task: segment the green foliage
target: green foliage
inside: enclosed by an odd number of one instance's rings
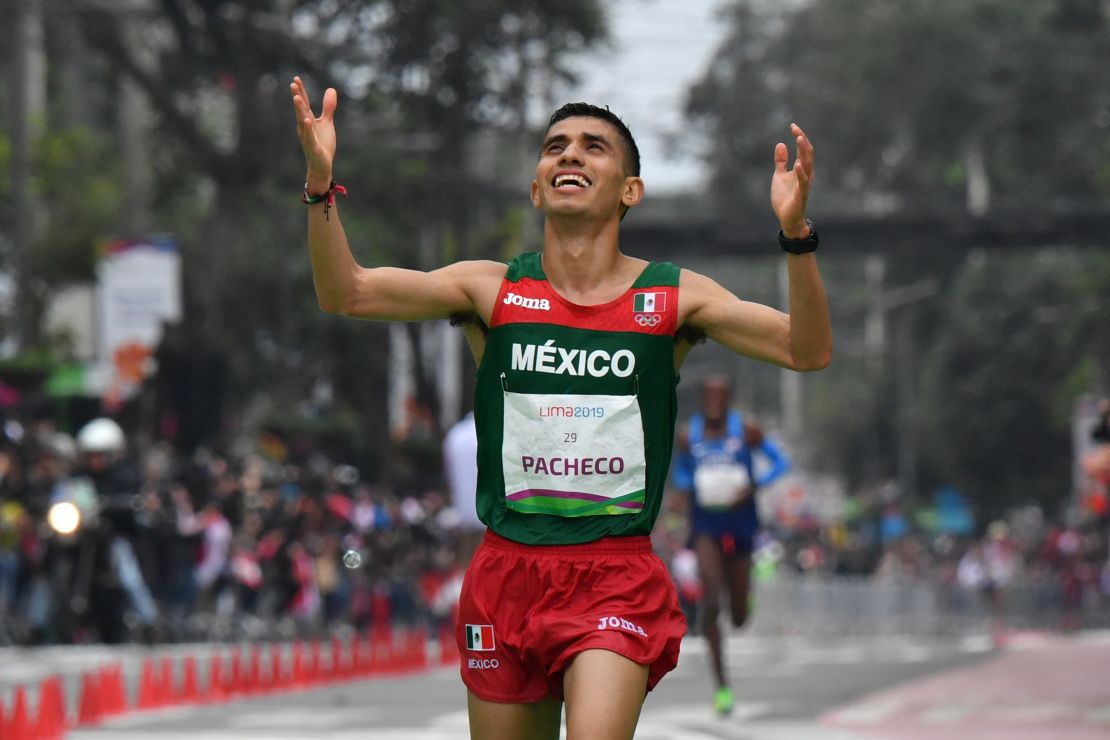
[[[993,516],[1021,501],[1035,500],[1055,510],[1070,492],[1070,413],[1076,390],[1075,373],[1091,360],[1091,335],[1083,327],[1094,328],[1099,318],[1093,312],[1085,286],[1092,266],[1104,273],[1109,260],[1086,253],[1054,252],[1029,255],[976,254],[969,260],[948,297],[944,332],[930,350],[926,363],[923,394],[926,469],[933,483],[953,480]],[[1110,289],[1110,283],[1102,283],[1102,293]]]
[[[257,394],[287,408],[304,398],[317,378],[328,377],[335,385],[337,413],[356,420],[365,433],[352,437],[364,457],[382,459],[389,442],[376,433],[385,427],[386,341],[382,327],[324,315],[316,304],[305,246],[305,215],[297,199],[304,173],[286,88],[295,73],[305,78],[317,107],[324,87],[339,89],[337,179],[351,190],[340,206],[351,245],[359,262],[429,268],[449,257],[499,256],[520,238],[524,220],[507,214],[497,158],[473,167],[478,132],[498,135],[499,150],[511,151],[525,134],[522,114],[539,89],[568,75],[568,56],[605,39],[605,18],[597,0],[462,3],[431,0],[358,0],[340,3],[317,0],[200,3],[164,0],[141,34],[109,3],[49,16],[48,23],[75,24],[92,59],[79,70],[93,100],[115,100],[121,78],[143,90],[155,126],[149,148],[150,224],[176,236],[184,257],[186,320],[197,349],[219,349],[233,368],[230,397],[244,404]],[[104,127],[91,140],[52,141],[40,175],[51,178],[50,197],[63,200],[65,217],[50,222],[56,244],[42,270],[54,276],[73,260],[54,257],[123,230],[120,160],[106,151],[119,110],[97,106]],[[87,262],[64,269],[66,274],[90,271]]]
[[[109,135],[82,127],[47,133],[39,142],[35,152],[33,189],[49,217],[43,220],[44,227],[41,238],[30,254],[33,274],[46,285],[69,281],[91,281],[95,262],[95,245],[108,236],[118,233],[123,199],[119,165],[114,143]]]
[[[704,75],[688,92],[687,119],[704,134],[721,219],[748,220],[767,211],[766,179],[773,142],[786,140],[788,123],[795,120],[811,134],[817,148],[817,182],[811,208],[814,214],[900,216],[931,212],[965,214],[971,178],[987,183],[991,213],[1098,210],[1110,207],[1110,92],[1105,71],[1110,52],[1110,7],[1097,0],[933,0],[848,0],[783,4],[736,0],[728,9],[729,34]],[[913,305],[911,349],[916,362],[908,381],[917,391],[918,491],[955,482],[989,514],[1030,498],[1054,507],[1070,492],[1070,421],[1075,395],[1105,386],[1110,362],[1110,337],[1104,319],[1110,309],[1110,260],[1091,251],[1048,250],[1018,256],[961,252],[948,244],[887,260],[886,290],[933,278],[940,293]],[[817,460],[843,473],[854,488],[895,476],[899,412],[893,348],[898,312],[888,314],[887,354],[869,360],[861,337],[870,302],[859,261],[830,254],[821,258],[832,302],[838,350],[831,368],[806,381],[807,423]]]
[[[1110,86],[1105,85],[1105,60],[1110,57],[1110,19],[1105,5],[1089,0],[1034,0],[1017,4],[1003,0],[848,0],[781,7],[739,0],[732,13],[732,31],[704,79],[691,90],[689,112],[710,132],[711,161],[725,201],[763,204],[764,194],[745,191],[737,167],[765,172],[771,156],[767,142],[781,140],[793,119],[810,129],[818,146],[821,195],[817,208],[862,210],[906,204],[960,207],[970,149],[981,150],[996,204],[1018,206],[1048,202],[1067,207],[1109,202],[1104,157],[1092,156],[1110,145]]]
[[[110,134],[75,125],[66,129],[45,132],[37,142],[33,154],[33,177],[30,187],[33,200],[38,204],[36,240],[29,251],[32,282],[46,288],[68,281],[87,281],[92,279],[95,260],[95,245],[107,236],[117,232],[123,198],[118,161]],[[0,136],[0,172],[11,173],[11,144],[8,138]],[[0,197],[10,201],[12,185],[10,176],[0,179]]]

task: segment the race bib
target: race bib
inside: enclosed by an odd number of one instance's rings
[[[730,508],[743,501],[750,494],[750,478],[746,466],[735,464],[727,465],[702,465],[697,468],[694,477],[694,488],[698,503],[704,508]]]
[[[632,514],[639,513],[644,508],[646,481],[645,445],[640,407],[636,396],[513,393],[506,391],[504,395],[504,429],[502,455],[507,507],[518,512],[549,514],[567,517]]]

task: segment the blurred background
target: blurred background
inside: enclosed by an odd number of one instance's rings
[[[608,105],[628,123],[642,150],[648,197],[622,224],[622,250],[708,273],[744,298],[783,307],[783,270],[767,195],[773,146],[796,120],[816,143],[818,176],[809,210],[822,236],[821,264],[832,303],[836,360],[817,375],[788,374],[705,345],[690,355],[679,394],[684,416],[697,410],[697,379],[721,371],[734,379],[736,403],[787,449],[793,471],[760,496],[766,534],[756,565],[770,609],[752,629],[877,628],[963,631],[999,618],[999,604],[959,562],[987,545],[1002,562],[1008,623],[1056,629],[1109,622],[1107,410],[1098,403],[1110,394],[1110,9],[1103,0],[859,0],[533,1],[329,0],[0,0],[0,417],[0,643],[171,641],[303,634],[386,621],[435,624],[447,617],[460,566],[465,516],[454,508],[441,457],[444,435],[470,408],[474,365],[458,332],[445,322],[414,325],[360,322],[322,314],[313,295],[300,193],[304,173],[287,87],[294,73],[304,77],[316,105],[325,86],[339,90],[337,180],[351,191],[339,207],[359,262],[427,269],[460,259],[505,259],[540,246],[541,220],[525,197],[548,113],[570,99]],[[667,500],[656,545],[668,559],[683,549],[684,503]],[[803,582],[828,590],[825,619],[799,613]],[[47,522],[56,503],[74,502],[77,532]],[[881,603],[868,622],[843,604]]]

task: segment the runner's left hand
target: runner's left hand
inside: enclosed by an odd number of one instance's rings
[[[796,142],[797,156],[792,168],[787,168],[789,152],[785,143],[777,143],[774,152],[775,167],[771,185],[771,205],[779,221],[784,234],[789,238],[803,238],[808,235],[809,229],[805,222],[805,210],[811,187],[813,175],[814,148],[804,132],[797,124],[792,123],[790,127]]]

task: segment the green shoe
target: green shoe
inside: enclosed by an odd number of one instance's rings
[[[734,704],[733,692],[730,687],[725,686],[717,689],[714,698],[714,708],[718,715],[725,717],[731,714]]]

